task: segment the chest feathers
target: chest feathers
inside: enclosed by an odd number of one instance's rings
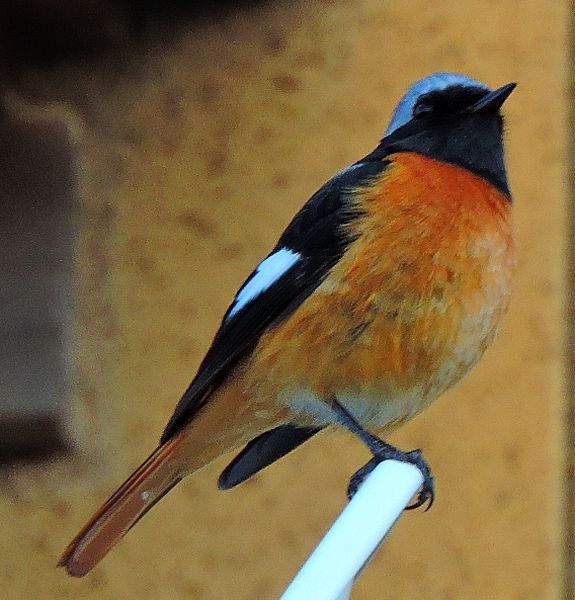
[[[253,357],[276,385],[279,396],[312,395],[323,400],[333,395],[345,401],[346,396],[366,405],[366,421],[381,425],[411,417],[462,377],[477,362],[494,337],[508,303],[514,261],[510,200],[486,181],[458,167],[409,153],[396,154],[381,180],[353,195],[362,216],[352,224],[356,240],[327,278],[290,318],[263,337]]]

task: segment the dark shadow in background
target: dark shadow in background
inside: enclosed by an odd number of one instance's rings
[[[5,116],[0,118],[0,429],[0,460],[22,457],[32,457],[62,450],[64,445],[63,423],[68,413],[69,385],[69,357],[71,324],[73,241],[73,212],[76,202],[76,184],[73,149],[67,129],[58,121],[29,123]]]
[[[0,43],[8,76],[13,75],[24,65],[50,65],[61,61],[78,60],[150,39],[170,38],[175,29],[197,20],[215,20],[223,18],[232,11],[245,10],[272,0],[140,0],[36,0],[5,0],[0,6]]]
[[[171,42],[182,29],[193,22],[223,19],[231,11],[246,10],[264,0],[210,0],[202,2],[175,0],[6,0],[0,3],[0,462],[11,462],[15,459],[37,459],[67,449],[65,426],[69,416],[70,366],[74,352],[71,334],[73,291],[73,214],[77,203],[76,172],[77,157],[65,125],[56,120],[26,122],[8,114],[2,107],[4,88],[18,90],[18,82],[29,69],[48,69],[61,62],[87,62],[104,53],[113,54],[121,63],[127,48],[132,54],[152,43],[156,46]]]

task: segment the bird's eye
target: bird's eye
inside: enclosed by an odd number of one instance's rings
[[[433,111],[433,107],[431,105],[424,102],[416,104],[413,110],[413,117],[418,119],[424,117],[428,115]]]

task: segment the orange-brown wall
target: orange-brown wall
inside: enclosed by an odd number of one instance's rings
[[[0,596],[11,599],[264,599],[277,597],[344,504],[348,476],[367,459],[366,449],[344,432],[321,436],[252,481],[226,494],[216,491],[216,477],[230,457],[223,458],[172,492],[88,578],[74,581],[54,567],[60,551],[89,514],[154,445],[165,421],[198,365],[231,295],[303,202],[336,171],[368,152],[378,141],[398,97],[413,80],[436,70],[460,70],[495,86],[514,80],[520,85],[506,106],[508,163],[515,198],[519,264],[513,305],[498,342],[466,381],[392,439],[403,448],[423,447],[437,477],[437,500],[431,512],[407,513],[357,585],[354,599],[559,599],[563,576],[565,447],[562,418],[567,407],[562,382],[562,314],[566,188],[567,26],[570,3],[557,0],[507,0],[499,2],[342,0],[300,1],[245,6],[220,19],[198,20],[101,57],[44,69],[29,69],[16,87],[19,96],[64,105],[59,114],[70,114],[80,162],[81,202],[78,213],[75,406],[69,427],[76,451],[54,463],[14,467],[0,472]]]

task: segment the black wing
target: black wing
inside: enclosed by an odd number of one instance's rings
[[[182,397],[165,429],[161,439],[162,444],[173,436],[181,427],[189,421],[204,404],[214,386],[220,382],[239,359],[253,348],[264,331],[288,316],[316,289],[341,257],[352,240],[344,226],[358,216],[350,199],[350,192],[359,187],[366,185],[384,170],[387,163],[371,155],[337,175],[312,196],[291,222],[268,257],[286,248],[299,256],[298,260],[273,281],[269,287],[245,303],[242,308],[238,309],[238,297],[257,273],[256,268],[237,293],[234,302],[228,309],[210,348],[200,366],[196,376]]]

